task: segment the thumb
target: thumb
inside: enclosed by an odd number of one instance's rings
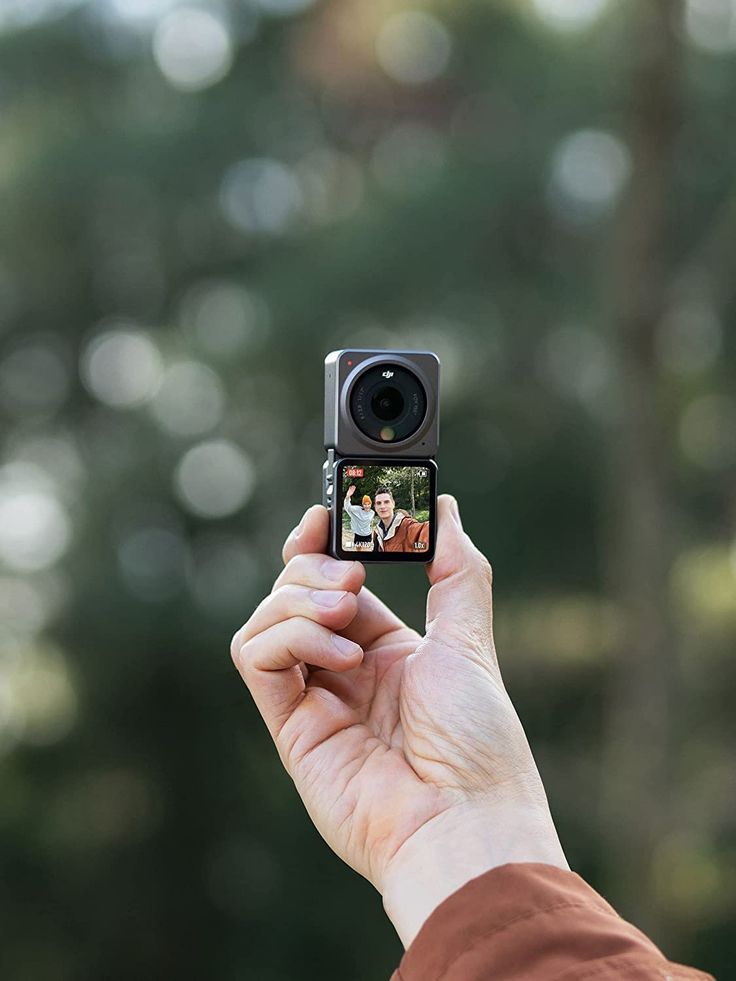
[[[437,536],[435,554],[432,562],[425,565],[431,586],[427,600],[427,638],[470,653],[476,652],[496,662],[492,631],[492,569],[487,559],[476,547],[462,528],[457,501],[452,495],[442,494],[437,499]]]

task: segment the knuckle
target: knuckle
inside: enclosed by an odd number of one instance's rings
[[[492,586],[493,578],[493,573],[491,564],[487,557],[481,552],[477,550],[479,573],[490,588]]]
[[[287,575],[290,577],[299,572],[304,564],[305,557],[302,553],[298,553],[291,556],[287,562],[284,571],[281,575]]]
[[[295,583],[287,582],[282,584],[272,592],[272,602],[277,602],[284,611],[286,613],[302,601],[304,597],[304,587]]]

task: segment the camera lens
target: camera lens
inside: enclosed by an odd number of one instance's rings
[[[404,399],[400,391],[395,388],[385,387],[376,392],[372,397],[371,404],[373,411],[378,418],[385,421],[389,421],[396,418],[402,413],[405,403]]]
[[[405,440],[419,429],[426,415],[427,399],[424,387],[418,377],[403,365],[385,363],[372,366],[356,379],[350,395],[350,409],[353,420],[362,433],[378,443],[387,443]]]

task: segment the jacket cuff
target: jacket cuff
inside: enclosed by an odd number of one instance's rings
[[[576,873],[541,863],[512,863],[492,869],[470,881],[446,899],[430,915],[404,955],[391,981],[479,981],[492,975],[495,981],[551,981],[556,978],[611,977],[661,977],[660,968],[670,968],[669,976],[674,979],[710,979],[710,975],[669,963],[658,949],[643,933],[621,918],[611,906]],[[644,973],[626,973],[626,968],[641,969]]]

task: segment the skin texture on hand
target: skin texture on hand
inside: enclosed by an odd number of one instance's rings
[[[408,627],[364,585],[364,565],[326,556],[329,513],[318,504],[309,509],[282,549],[285,566],[272,589],[231,642],[232,657],[250,691],[315,826],[333,850],[383,894],[385,908],[406,946],[437,903],[471,878],[507,861],[541,861],[567,868],[549,812],[542,784],[522,727],[501,680],[492,633],[491,567],[463,530],[454,498],[442,494],[438,499],[437,547],[434,560],[426,566],[429,583],[425,636]]]

